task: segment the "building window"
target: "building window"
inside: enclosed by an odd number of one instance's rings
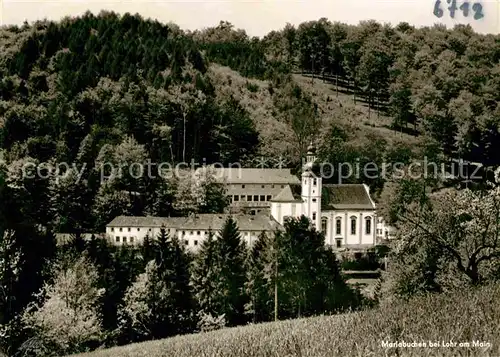
[[[371,234],[371,224],[372,222],[371,217],[367,217],[365,220],[365,234]]]
[[[235,195],[234,197],[234,201],[239,201],[239,195]]]
[[[262,211],[259,209],[258,208],[257,213],[260,213]]]
[[[257,214],[256,213],[255,210],[251,210],[250,214],[253,215]]]
[[[240,197],[241,201],[245,201],[246,196],[245,195],[241,195],[241,199]]]
[[[260,201],[264,202],[265,200],[265,195],[261,195],[260,197]]]
[[[192,235],[193,235],[193,231],[190,231],[189,234]]]
[[[317,184],[317,179],[313,179],[313,186],[316,186]]]
[[[340,239],[336,239],[336,246],[337,248],[341,248],[342,244],[342,240]]]
[[[285,186],[283,185],[281,185],[282,190]]]
[[[242,188],[245,188],[245,185],[242,185]]]
[[[199,231],[197,231],[197,235],[201,235],[201,232]]]
[[[188,245],[189,241],[188,243],[188,240],[184,240],[184,244],[187,245]]]
[[[152,230],[150,227],[149,229],[150,233]]]
[[[382,234],[382,230],[381,229],[377,229],[377,234],[380,235]]]
[[[261,188],[265,188],[265,185],[261,185]]]
[[[131,228],[129,226],[128,231],[129,232],[131,232]]]
[[[276,186],[273,184],[272,187],[273,188]]]
[[[182,231],[182,235],[185,236],[186,232],[184,231]]]
[[[118,242],[120,242],[120,237],[116,236],[118,237],[115,237],[115,241]]]
[[[325,217],[323,217],[322,220],[321,229],[324,234],[328,233],[327,232],[327,229],[328,219]]]
[[[134,243],[134,237],[130,237],[129,240],[130,243]]]
[[[315,199],[312,199],[312,202],[317,202],[317,199],[313,198]]]
[[[316,220],[316,212],[313,212],[312,215],[312,219],[313,221]]]
[[[195,246],[198,245],[198,240],[194,240],[194,244]]]
[[[341,218],[337,218],[336,221],[336,234],[339,235],[341,234],[342,221]]]
[[[258,195],[254,195],[253,198],[253,199],[256,203],[259,199],[259,196]]]
[[[267,195],[267,201],[269,201],[273,198],[272,197],[271,195]]]
[[[122,228],[119,228],[119,231],[122,232]]]
[[[252,196],[251,195],[247,195],[247,201],[252,201]]]
[[[138,233],[140,230],[140,228],[137,228]]]
[[[111,228],[111,232],[114,232],[114,228]]]
[[[356,221],[356,217],[351,217],[351,235],[355,235],[356,233],[356,227],[357,223]]]
[[[126,237],[123,237],[122,240],[123,243],[126,243]]]

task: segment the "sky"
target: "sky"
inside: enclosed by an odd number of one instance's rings
[[[273,30],[278,30],[284,27],[287,22],[297,25],[304,21],[315,20],[325,17],[332,21],[356,24],[360,21],[372,19],[395,24],[404,21],[416,26],[423,26],[441,23],[450,26],[457,23],[470,24],[477,31],[483,33],[500,33],[500,0],[470,0],[469,16],[465,18],[460,8],[451,19],[446,0],[442,0],[440,7],[444,14],[439,18],[434,15],[436,0],[263,0],[214,0],[196,1],[190,0],[178,1],[158,0],[153,1],[141,0],[116,1],[78,0],[0,0],[0,25],[21,24],[26,20],[30,22],[42,19],[58,20],[65,16],[78,16],[89,10],[96,14],[103,10],[111,10],[122,14],[128,12],[133,14],[138,13],[147,18],[153,18],[165,23],[172,22],[184,29],[199,29],[216,25],[222,20],[231,22],[238,28],[245,29],[250,36],[262,36]],[[476,3],[481,3],[483,18],[473,19],[478,6],[472,6]],[[466,1],[460,0],[455,0],[458,8]]]

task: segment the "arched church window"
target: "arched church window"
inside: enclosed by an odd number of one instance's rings
[[[342,220],[341,218],[337,218],[336,221],[336,234],[339,235],[341,234],[342,226]]]
[[[365,234],[371,234],[371,232],[372,218],[370,217],[366,217],[365,220]]]
[[[354,216],[352,216],[351,219],[351,235],[355,235],[356,234],[357,222],[357,218]]]
[[[324,217],[323,216],[321,224],[321,228],[322,232],[326,234],[327,232],[328,218]]]

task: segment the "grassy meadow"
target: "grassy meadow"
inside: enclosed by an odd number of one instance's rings
[[[408,302],[383,303],[380,307],[370,310],[334,316],[325,316],[284,321],[232,328],[206,333],[174,337],[168,339],[128,345],[79,355],[79,357],[194,357],[287,356],[319,357],[326,356],[500,356],[500,285],[481,288],[475,291],[468,291],[415,298]],[[392,347],[383,346],[383,341],[392,343],[405,342],[418,342],[448,344],[444,347]],[[458,345],[469,342],[469,346]]]

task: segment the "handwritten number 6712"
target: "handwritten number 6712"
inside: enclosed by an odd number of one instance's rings
[[[456,0],[447,0],[447,3],[451,5],[448,8],[449,14],[451,18],[454,18],[456,10],[460,9],[465,17],[469,17],[470,3],[466,1],[458,8]],[[478,20],[484,17],[482,4],[478,3],[474,3],[472,6],[472,10],[474,13],[474,20]],[[442,1],[438,0],[435,2],[433,14],[437,17],[440,18],[443,16],[444,12],[441,8],[441,2]]]

